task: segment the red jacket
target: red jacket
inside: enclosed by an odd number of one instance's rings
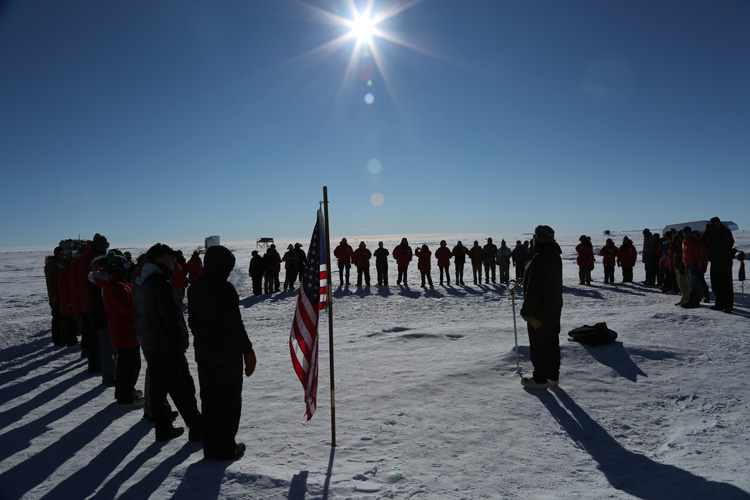
[[[357,268],[363,268],[361,269],[369,268],[370,264],[369,262],[372,254],[368,248],[362,247],[358,247],[353,253],[353,261]]]
[[[473,266],[482,266],[482,248],[477,245],[472,247],[469,251],[469,256],[471,260]]]
[[[413,256],[412,248],[407,245],[401,244],[394,248],[393,252],[393,256],[396,261],[398,265],[408,265],[411,260],[412,260]]]
[[[337,261],[342,262],[345,264],[351,264],[353,259],[354,251],[352,247],[347,243],[345,244],[340,244],[336,247],[334,251],[334,256],[339,260]]]
[[[78,313],[87,313],[91,312],[91,303],[96,286],[89,281],[88,277],[91,270],[91,263],[96,256],[96,251],[92,241],[88,241],[78,259],[74,260],[74,275],[73,293],[78,293],[79,301],[78,307],[79,307]],[[76,308],[75,297],[74,299],[74,314]],[[77,291],[75,289],[77,283]]]
[[[703,248],[697,235],[692,235],[683,240],[682,247],[683,264],[687,267],[691,266],[695,263],[702,265],[703,261]]]
[[[415,249],[415,254],[418,259],[418,269],[421,270],[427,271],[431,269],[431,259],[432,253],[428,250],[424,250],[420,248]]]
[[[600,254],[603,258],[602,265],[605,266],[610,266],[614,267],[616,263],[616,259],[618,250],[614,243],[610,245],[606,245],[600,249]]]
[[[590,242],[581,242],[576,246],[576,250],[578,254],[577,261],[577,265],[584,267],[590,267],[594,265],[593,247]]]
[[[59,305],[61,314],[68,316],[73,314],[73,300],[71,286],[71,278],[72,268],[71,263],[67,261],[63,261],[60,265],[60,268],[58,274],[58,287]]]
[[[628,246],[624,245],[620,246],[617,252],[617,262],[620,266],[625,267],[633,267],[637,261],[637,251],[631,242]]]
[[[121,277],[114,272],[110,272],[112,278],[104,283],[102,290],[103,301],[107,316],[109,334],[113,347],[120,349],[135,347],[139,345],[134,327],[135,315],[131,298],[132,285],[123,281]]]
[[[450,260],[452,257],[452,253],[450,249],[446,246],[441,244],[441,246],[435,251],[435,255],[437,262],[438,267],[450,267]]]
[[[191,284],[199,277],[203,274],[203,265],[199,257],[193,255],[190,260],[187,261],[185,268],[185,270],[188,275],[188,283]]]
[[[185,287],[186,275],[184,269],[180,263],[176,261],[173,267],[173,273],[172,280],[175,288],[181,288]]]

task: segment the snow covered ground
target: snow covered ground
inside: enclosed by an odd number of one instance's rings
[[[591,287],[578,285],[574,235],[559,237],[564,259],[564,304],[561,339],[563,358],[560,388],[541,393],[522,389],[516,372],[512,300],[504,285],[441,287],[433,269],[434,289],[421,289],[415,262],[410,267],[410,288],[395,286],[395,263],[390,266],[391,288],[333,288],[337,448],[331,447],[328,315],[321,319],[319,406],[311,422],[304,421],[303,390],[292,369],[287,342],[297,295],[289,292],[254,298],[246,272],[252,245],[228,245],[239,258],[231,279],[240,293],[242,314],[259,358],[256,374],[245,380],[243,416],[238,438],[249,446],[245,457],[230,463],[203,460],[200,444],[188,443],[186,435],[164,444],[155,443],[152,425],[142,419],[142,410],[125,410],[115,405],[112,388],[100,385],[100,376],[89,376],[79,352],[51,346],[43,269],[44,252],[0,253],[0,498],[97,498],[390,499],[715,498],[750,498],[750,395],[745,377],[750,371],[750,295],[740,296],[740,282],[735,282],[735,313],[675,307],[676,297],[639,284],[603,285],[601,261],[597,262]],[[616,343],[597,348],[566,342],[568,330],[603,320],[620,335]],[[517,315],[521,370],[531,373],[525,325]],[[750,249],[750,232],[736,231],[737,248]],[[635,268],[635,282],[644,280],[641,263]],[[187,355],[197,382],[191,349]],[[595,248],[605,237],[593,235]],[[640,249],[640,234],[633,234],[636,247]],[[145,248],[122,248],[137,254]]]

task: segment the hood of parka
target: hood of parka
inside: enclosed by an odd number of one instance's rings
[[[215,245],[207,248],[204,258],[204,276],[211,279],[227,280],[231,272],[235,265],[236,260],[232,252],[222,245]]]

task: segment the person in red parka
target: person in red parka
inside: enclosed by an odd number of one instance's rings
[[[622,268],[623,279],[623,283],[629,282],[633,282],[633,268],[637,260],[637,251],[633,245],[631,240],[626,236],[623,239],[623,244],[619,247],[617,255],[617,265]]]
[[[142,392],[135,389],[141,369],[140,347],[134,326],[135,322],[135,313],[131,296],[133,286],[124,279],[130,264],[124,256],[113,251],[108,253],[105,272],[109,275],[109,279],[105,280],[102,287],[102,296],[107,316],[107,325],[112,346],[117,350],[117,358],[115,384],[115,398],[118,404],[125,406],[143,406],[145,402]]]
[[[415,255],[418,259],[418,269],[421,275],[421,286],[425,288],[425,279],[429,284],[430,288],[433,288],[433,283],[431,277],[431,258],[432,254],[426,244],[423,244],[422,247],[415,250]]]
[[[397,263],[398,273],[397,282],[400,286],[402,280],[404,285],[407,285],[407,273],[409,262],[412,260],[413,256],[412,248],[409,246],[406,238],[402,238],[401,242],[393,251],[393,256]]]
[[[192,284],[203,272],[203,265],[198,251],[194,251],[191,257],[187,262],[185,266],[185,271],[188,277],[188,285]]]
[[[601,248],[599,253],[603,258],[602,264],[604,269],[604,283],[614,283],[614,270],[616,263],[618,249],[611,238],[607,238],[605,246]]]
[[[101,356],[96,327],[91,313],[92,307],[93,294],[98,292],[96,285],[89,281],[89,275],[92,270],[91,264],[95,257],[105,255],[109,245],[106,237],[97,232],[92,240],[88,241],[73,264],[73,293],[78,295],[78,310],[81,320],[81,338],[82,354],[88,359],[88,373],[101,373]],[[76,301],[74,295],[74,313],[76,313]]]
[[[341,243],[334,249],[334,255],[338,260],[338,265],[340,281],[340,285],[344,285],[344,274],[346,279],[346,285],[350,285],[350,270],[354,252],[352,247],[347,242],[346,238],[342,238]]]
[[[177,296],[179,304],[184,306],[184,301],[186,285],[186,272],[185,270],[186,262],[181,250],[177,250],[178,253],[175,264],[173,268],[174,273],[173,274],[172,279]]]
[[[370,250],[366,248],[366,244],[363,240],[353,254],[353,260],[357,270],[357,286],[362,287],[362,279],[364,274],[366,286],[370,286],[370,275],[369,271],[370,261],[372,254]]]
[[[577,262],[579,269],[579,280],[581,285],[585,284],[590,286],[591,280],[591,275],[594,265],[594,261],[593,248],[590,237],[583,235],[579,239],[580,243],[576,247],[576,252],[578,253]]]
[[[444,239],[440,243],[440,247],[436,250],[435,255],[440,272],[440,285],[443,285],[443,273],[445,272],[446,279],[448,287],[450,284],[450,276],[449,272],[450,260],[452,257],[452,251],[447,247],[447,243]]]

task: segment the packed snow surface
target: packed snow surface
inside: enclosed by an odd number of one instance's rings
[[[440,286],[434,258],[432,275],[435,289],[421,288],[415,260],[409,268],[409,287],[396,286],[396,262],[390,261],[390,288],[376,287],[374,261],[370,288],[338,287],[338,272],[333,272],[333,323],[336,448],[332,446],[329,314],[321,316],[319,406],[311,422],[304,421],[303,389],[292,368],[288,343],[297,291],[253,297],[247,269],[253,245],[228,245],[238,258],[230,279],[239,291],[242,315],[258,356],[257,372],[245,381],[243,415],[237,439],[247,444],[246,456],[232,462],[205,461],[199,444],[187,442],[187,434],[166,443],[155,443],[153,425],[142,418],[142,409],[126,410],[114,403],[113,388],[101,385],[101,375],[89,375],[79,350],[52,347],[43,268],[45,253],[34,251],[2,253],[0,271],[0,499],[166,498],[183,499],[487,499],[618,498],[667,499],[750,498],[750,394],[746,387],[750,364],[750,297],[736,280],[734,313],[675,307],[676,297],[638,283],[645,278],[641,262],[635,267],[635,283],[605,285],[599,258],[589,287],[579,285],[574,249],[579,235],[559,237],[564,265],[564,303],[561,338],[563,360],[559,388],[542,392],[523,389],[516,368],[514,317],[517,327],[521,373],[531,374],[526,326],[518,314],[523,296],[512,298],[504,284],[472,285],[470,265],[465,274],[466,286]],[[615,343],[596,348],[566,341],[569,329],[601,321],[620,334]],[[750,232],[735,231],[736,247],[748,251]],[[411,241],[411,245],[427,243],[434,252],[437,241]],[[187,354],[197,383],[192,347]],[[596,250],[605,237],[593,235]],[[146,248],[122,248],[136,255]],[[640,234],[631,236],[640,251]]]

